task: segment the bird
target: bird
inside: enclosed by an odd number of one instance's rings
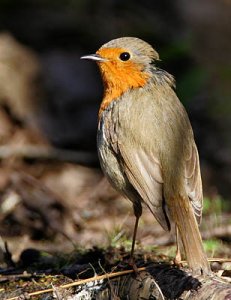
[[[133,240],[131,250],[131,258],[134,251],[138,224],[144,207],[148,208],[164,230],[169,231],[174,223],[183,246],[188,265],[194,274],[210,274],[210,266],[202,242],[199,226],[202,217],[203,199],[202,183],[198,152],[189,118],[185,109],[175,93],[175,81],[172,75],[156,66],[159,56],[158,52],[148,43],[136,37],[120,37],[107,42],[93,54],[81,56],[81,58],[95,61],[99,67],[104,87],[103,99],[100,105],[98,117],[97,144],[99,160],[104,173],[114,188],[132,202],[134,213],[136,219],[133,234]]]

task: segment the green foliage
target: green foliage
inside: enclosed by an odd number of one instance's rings
[[[168,61],[169,62],[178,59],[182,59],[182,57],[184,57],[189,56],[190,50],[190,43],[189,43],[185,40],[179,40],[166,46],[162,49],[160,51],[161,55],[161,59],[164,61]]]
[[[229,208],[229,202],[227,201],[219,195],[215,196],[217,197],[211,198],[206,197],[204,198],[203,207],[203,214],[210,215],[208,214],[213,214],[220,215],[223,211],[227,211]]]
[[[218,240],[212,239],[211,240],[207,240],[203,242],[204,248],[206,252],[209,257],[214,257],[220,253],[221,253],[223,246],[222,241]]]
[[[116,226],[113,231],[107,232],[108,244],[110,246],[114,248],[117,248],[124,247],[126,251],[130,251],[131,249],[132,242],[130,238],[129,239],[124,229],[121,228],[121,226]]]
[[[187,39],[178,40],[168,45],[163,49],[160,50],[161,58],[166,65],[167,69],[172,66],[173,70],[172,72],[177,80],[177,93],[182,102],[186,105],[196,95],[200,92],[208,79],[208,75],[207,71],[194,61],[192,56],[192,52],[191,41]]]
[[[180,99],[182,99],[185,104],[186,104],[197,94],[198,94],[205,82],[206,82],[208,75],[205,70],[199,67],[195,66],[194,66],[184,73],[184,77],[178,79],[177,88],[177,93]]]

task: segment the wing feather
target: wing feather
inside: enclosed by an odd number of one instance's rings
[[[185,161],[185,175],[186,191],[192,203],[193,209],[194,207],[194,212],[197,218],[199,224],[201,222],[203,203],[203,197],[202,186],[200,170],[199,161],[199,157],[197,149],[195,144],[192,144],[190,150],[190,154]]]
[[[142,148],[136,149],[129,147],[129,148],[124,144],[119,146],[121,155],[124,163],[124,171],[126,175],[130,182],[141,197],[146,205],[154,215],[157,220],[160,224],[165,230],[169,230],[169,222],[167,218],[166,214],[164,210],[163,191],[163,182],[162,173],[160,165],[158,161],[154,155],[148,155]]]

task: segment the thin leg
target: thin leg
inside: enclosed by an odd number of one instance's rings
[[[176,265],[180,265],[181,261],[181,257],[180,246],[180,242],[179,231],[177,227],[178,226],[175,226],[176,236],[176,253],[175,257],[174,262]]]
[[[137,217],[136,215],[136,219],[134,228],[133,235],[132,246],[130,256],[130,261],[133,262],[133,258],[135,245],[136,239],[137,230],[139,221],[139,216]]]

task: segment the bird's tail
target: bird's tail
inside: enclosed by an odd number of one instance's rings
[[[175,199],[171,200],[170,208],[172,217],[179,231],[188,264],[191,269],[192,269],[193,273],[197,273],[210,274],[211,270],[210,271],[210,266],[208,262],[206,254],[203,248],[202,241],[195,215],[190,201],[180,196],[177,200]]]

